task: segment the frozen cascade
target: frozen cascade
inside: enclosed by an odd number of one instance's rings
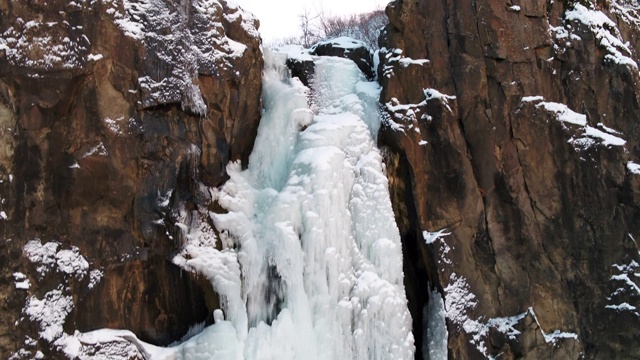
[[[444,302],[441,296],[436,289],[431,289],[429,296],[429,301],[424,310],[424,318],[426,322],[426,329],[422,352],[425,359],[434,360],[446,360],[448,357],[448,331],[446,325],[446,312]]]
[[[374,141],[379,124],[377,84],[367,82],[355,64],[349,60],[337,58],[316,58],[315,78],[312,91],[312,105],[316,114],[307,106],[308,90],[295,78],[288,78],[284,54],[266,54],[264,88],[265,109],[248,169],[242,172],[237,165],[229,167],[230,180],[217,194],[219,203],[229,210],[228,214],[214,216],[215,225],[227,236],[224,243],[236,242],[242,273],[242,288],[250,329],[247,334],[238,334],[244,344],[244,357],[248,359],[408,359],[413,357],[413,339],[402,279],[402,258],[399,233],[394,219],[381,157]]]
[[[278,359],[413,359],[415,350],[410,317],[404,289],[400,237],[392,209],[381,155],[375,144],[380,121],[378,109],[379,86],[374,82],[368,82],[354,63],[347,59],[328,57],[315,58],[315,77],[311,91],[296,78],[290,78],[285,63],[288,55],[265,51],[265,68],[263,84],[264,110],[253,151],[246,171],[234,162],[227,167],[230,178],[222,188],[209,190],[228,214],[209,213],[219,233],[219,237],[203,222],[196,226],[182,226],[186,243],[173,262],[207,277],[220,297],[222,309],[214,312],[215,323],[181,344],[166,349],[140,342],[129,331],[104,330],[64,337],[68,354],[77,354],[84,344],[116,338],[127,339],[151,359]]]

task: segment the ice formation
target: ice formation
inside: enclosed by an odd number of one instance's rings
[[[238,166],[229,167],[230,180],[217,194],[218,202],[229,210],[228,214],[212,216],[216,225],[238,248],[237,257],[241,270],[243,299],[246,303],[247,333],[242,329],[245,325],[229,314],[246,359],[312,359],[367,359],[412,358],[414,349],[410,318],[402,282],[402,258],[399,233],[395,224],[381,157],[374,141],[379,125],[377,94],[353,62],[338,58],[317,58],[311,93],[312,112],[308,105],[308,89],[287,75],[284,55],[267,53],[264,86],[265,111],[247,171],[240,171]]]
[[[425,358],[431,360],[444,360],[448,359],[448,331],[446,325],[446,311],[444,302],[441,295],[435,289],[430,291],[429,301],[424,310],[425,318],[427,323],[424,342],[422,351]]]

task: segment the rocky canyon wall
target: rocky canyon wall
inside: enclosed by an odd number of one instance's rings
[[[379,78],[383,86],[381,101],[387,115],[380,134],[380,143],[388,148],[387,164],[396,216],[403,235],[406,282],[418,351],[427,338],[423,308],[430,300],[428,286],[435,287],[444,299],[447,317],[449,358],[484,358],[573,359],[638,358],[640,353],[638,272],[640,228],[640,154],[638,46],[638,5],[636,1],[452,0],[396,0],[385,9],[390,22],[381,35]]]
[[[0,8],[0,189],[1,274],[0,283],[0,358],[58,357],[52,345],[64,332],[87,331],[102,327],[130,329],[145,341],[165,345],[181,338],[193,324],[206,322],[218,300],[208,281],[193,276],[171,263],[171,256],[180,248],[180,222],[195,221],[190,214],[205,213],[212,207],[207,186],[219,185],[226,180],[225,166],[231,161],[247,162],[259,120],[262,67],[263,61],[256,18],[223,0],[174,1],[166,0],[1,1]]]
[[[430,350],[426,345],[433,337],[425,311],[438,295],[444,298],[450,358],[606,359],[639,358],[640,292],[638,285],[640,222],[640,104],[638,56],[640,17],[636,0],[510,0],[396,0],[386,8],[389,24],[382,33],[378,76],[383,88],[381,99],[385,117],[378,141],[384,148],[394,209],[403,240],[405,282],[419,359]],[[256,18],[223,0],[130,0],[22,1],[0,0],[0,251],[0,358],[64,357],[54,344],[67,333],[104,328],[129,328],[142,340],[163,346],[181,338],[193,324],[209,323],[219,300],[208,281],[181,270],[170,261],[181,245],[184,228],[212,227],[207,213],[222,210],[213,202],[209,188],[226,182],[225,166],[231,161],[248,161],[260,115],[262,56]]]

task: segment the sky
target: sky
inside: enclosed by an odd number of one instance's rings
[[[326,15],[332,16],[345,15],[368,12],[380,8],[384,9],[389,0],[233,0],[243,8],[250,11],[259,19],[261,24],[260,29],[263,40],[268,43],[278,38],[294,36],[299,35],[299,22],[298,15],[303,14],[305,7],[312,14],[322,11]]]

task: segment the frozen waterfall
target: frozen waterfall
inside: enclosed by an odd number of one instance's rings
[[[374,82],[368,82],[352,60],[332,57],[314,57],[315,73],[311,91],[290,75],[285,65],[287,54],[265,52],[265,68],[263,84],[264,110],[253,152],[245,171],[236,163],[228,165],[229,180],[221,189],[210,189],[213,196],[228,214],[209,213],[220,235],[216,235],[203,221],[197,229],[184,226],[186,245],[174,259],[176,264],[206,276],[220,296],[222,309],[214,313],[215,323],[182,344],[169,348],[161,348],[134,341],[152,359],[363,359],[412,359],[415,349],[403,280],[400,235],[394,219],[383,162],[375,141],[380,123],[378,108],[379,86]],[[80,336],[109,336],[108,329]],[[123,338],[126,334],[112,331],[111,335]]]
[[[315,59],[315,74],[311,92],[296,79],[288,77],[285,54],[267,53],[263,92],[265,109],[247,170],[241,171],[238,165],[229,166],[230,179],[216,194],[218,201],[230,213],[212,217],[225,245],[234,244],[241,271],[238,284],[239,296],[229,296],[225,311],[236,332],[236,341],[225,342],[231,348],[223,352],[236,358],[260,359],[411,359],[414,351],[411,321],[404,294],[400,238],[392,210],[381,156],[375,144],[379,120],[377,103],[379,91],[375,83],[367,82],[355,64],[347,59],[324,57]],[[185,345],[185,359],[209,346],[204,341],[201,346]],[[207,352],[219,354],[222,350],[216,341]]]

